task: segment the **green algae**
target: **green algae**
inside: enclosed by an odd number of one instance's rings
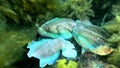
[[[63,4],[59,13],[60,15],[61,13],[60,17],[62,14],[62,17],[65,17],[75,19],[79,19],[83,20],[89,18],[90,16],[93,17],[94,15],[94,13],[92,9],[91,10],[92,5],[91,4],[92,0],[66,0]]]
[[[27,24],[35,23],[35,22],[37,18],[41,20],[47,20],[53,16],[54,16],[54,13],[57,12],[53,10],[59,9],[57,8],[59,7],[61,3],[60,4],[60,0],[56,1],[57,0],[46,0],[48,1],[42,0],[28,0],[30,1],[26,0],[18,0],[20,1],[14,0],[10,0],[12,1],[6,0],[0,0],[0,13],[7,17],[7,21],[8,21],[12,20],[15,24],[16,23],[20,24],[18,23]],[[48,15],[46,15],[47,13]],[[50,15],[51,13],[52,15]],[[49,14],[50,16],[48,16]],[[9,21],[8,23],[10,23]]]
[[[116,49],[114,53],[113,51],[113,55],[112,53],[108,59],[108,63],[110,63],[116,65],[118,67],[120,67],[120,63],[119,65],[120,61],[120,44],[119,42],[117,49]]]
[[[55,68],[77,68],[78,66],[77,62],[71,60],[67,62],[69,63],[67,64],[66,65],[67,60],[65,59],[59,59],[57,62],[57,67]]]
[[[120,16],[116,15],[118,16],[114,16],[116,17],[112,20],[111,20],[104,25],[102,27],[106,29],[111,33],[118,33],[120,30],[119,31],[120,21]]]
[[[11,65],[14,63],[15,63],[15,62],[20,60],[21,58],[22,60],[22,55],[24,54],[25,50],[23,47],[29,42],[33,39],[35,38],[36,33],[36,29],[32,27],[33,28],[26,28],[19,30],[7,30],[4,28],[5,29],[0,29],[0,37],[1,35],[0,40],[0,54],[1,52],[0,59],[0,68],[13,68],[15,67]]]
[[[106,23],[103,27],[104,29],[108,30],[108,31],[111,35],[109,39],[108,40],[113,46],[115,49],[115,50],[112,54],[108,56],[107,61],[108,63],[113,64],[118,68],[120,67],[119,62],[120,64],[120,58],[119,60],[120,54],[120,28],[119,30],[120,22],[120,5],[119,4],[115,4],[112,6],[112,10],[111,13],[115,16],[114,19],[111,20]]]
[[[93,17],[94,15],[94,13],[92,9],[91,10],[92,5],[91,4],[92,0],[64,0],[66,1],[58,0],[46,0],[48,1],[44,0],[18,0],[20,1],[14,0],[11,1],[7,0],[0,0],[0,10],[1,14],[2,14],[8,18],[7,21],[8,21],[12,20],[14,23],[18,23],[27,24],[35,23],[38,18],[42,23],[46,21],[47,20],[53,19],[52,18],[57,16],[58,17],[62,17],[76,19],[83,19],[83,20],[90,17],[90,16]]]

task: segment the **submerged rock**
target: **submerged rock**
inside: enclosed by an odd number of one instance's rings
[[[82,63],[82,67],[80,68],[117,68],[117,67],[111,64],[106,63],[101,60],[100,60],[98,56],[92,53],[88,52],[85,53],[81,55],[81,59],[80,62]]]

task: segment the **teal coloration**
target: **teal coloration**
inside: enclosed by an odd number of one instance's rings
[[[30,49],[27,55],[28,55],[28,57],[32,57],[32,56],[36,58],[40,59],[39,65],[40,65],[40,67],[43,67],[46,66],[48,64],[48,65],[51,65],[56,62],[55,62],[58,58],[60,54],[60,50],[62,46],[61,45],[59,50],[59,47],[56,47],[57,50],[54,50],[54,48],[48,48],[48,46],[50,47],[54,47],[55,41],[52,41],[52,39],[43,39],[39,41],[33,41],[32,42],[28,44],[27,48],[29,48]],[[51,42],[52,42],[51,45],[48,45]],[[47,52],[51,50],[51,52]],[[51,50],[52,49],[55,51],[53,51]],[[46,44],[46,43],[48,43]],[[48,48],[48,49],[47,48]],[[52,53],[51,52],[52,52]]]
[[[91,24],[90,22],[86,20],[87,21],[81,21],[77,20],[76,22],[77,24],[73,29],[73,36],[79,45],[83,47],[82,50],[82,54],[86,53],[85,52],[85,50],[90,51],[97,54],[103,54],[100,52],[95,50],[98,48],[101,46],[102,46],[107,43],[109,42],[106,41],[106,37],[108,36],[103,29],[100,28],[96,26]]]
[[[84,54],[86,51],[86,49],[82,47],[81,54]]]
[[[43,39],[39,41],[33,41],[28,44],[27,48],[29,48],[30,49],[27,55],[30,57],[32,57],[34,54],[34,57],[38,58],[42,58],[38,55],[36,54],[38,53],[33,53],[39,49],[37,48],[41,48],[39,47],[44,46],[42,45],[49,41],[51,41],[51,39]]]
[[[74,46],[71,42],[65,40],[63,41],[65,44],[62,49],[62,55],[66,57],[72,58],[76,58],[77,54],[77,53]]]
[[[86,20],[84,21],[76,20],[77,25],[75,27],[77,31],[78,28],[80,32],[83,33],[84,33],[83,36],[85,34],[87,36],[85,37],[89,36],[88,37],[91,35],[87,35],[86,34],[91,34],[93,37],[93,35],[97,37],[103,38],[104,39],[109,37],[109,34],[103,29],[97,26],[93,25],[90,21]]]
[[[72,33],[71,35],[72,29],[76,24],[75,21],[74,21],[71,19],[55,18],[51,20],[42,25],[40,25],[42,26],[38,28],[38,33],[43,36],[54,38],[61,38],[68,39],[72,38]]]
[[[63,50],[62,55],[69,58],[76,58],[77,54],[76,50],[70,49],[65,49],[67,50]]]
[[[37,41],[32,41],[32,42],[28,44],[27,48],[29,48],[30,49],[27,55],[29,56],[27,57],[34,57],[39,59],[41,61],[39,63],[40,67],[45,67],[47,64],[50,65],[54,64],[59,57],[60,53],[60,50],[62,50],[62,55],[65,57],[70,58],[74,58],[78,55],[77,54],[76,50],[72,49],[75,48],[73,44],[70,42],[61,38],[56,38],[58,39],[44,39]]]
[[[62,30],[62,28],[59,34],[57,33],[52,33],[44,31],[44,29],[40,28],[39,27],[39,31],[40,35],[49,37],[54,38],[61,38],[68,39],[72,38],[72,34],[68,31],[66,30]]]
[[[84,48],[84,49],[89,50],[94,50],[95,48],[89,41],[87,38],[79,34],[75,31],[73,29],[73,35],[78,44]],[[84,50],[83,51],[84,53]]]
[[[58,52],[56,53],[51,56],[50,56],[43,58],[39,58],[40,60],[39,65],[40,67],[44,67],[48,64],[49,65],[53,65],[59,57],[60,53],[61,52]]]

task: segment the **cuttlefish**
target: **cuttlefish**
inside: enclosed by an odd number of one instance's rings
[[[69,38],[70,40],[73,36],[75,40],[82,48],[82,55],[84,55],[86,51],[87,54],[88,52],[99,55],[107,55],[114,51],[114,49],[113,48],[108,45],[110,45],[106,39],[110,36],[109,35],[105,30],[100,27],[93,25],[90,21],[86,20],[83,21],[79,20],[73,21],[75,20],[69,19],[59,18],[55,18],[45,23],[39,27],[38,28],[38,33],[43,36],[48,37],[50,38],[46,39],[42,39],[37,41],[33,41],[28,44],[27,48],[29,48],[30,49],[28,53],[27,52],[28,57],[34,57],[39,59],[40,61],[39,63],[40,67],[45,67],[47,65],[51,65],[55,63],[59,57],[60,55],[62,52],[62,56],[66,57],[67,58],[71,58],[75,59],[77,56],[77,51],[75,50],[75,46],[69,41],[68,40]],[[101,64],[97,65],[99,63],[93,61],[92,63],[95,63],[95,66],[97,66],[97,68],[101,68]],[[48,39],[51,38],[53,39]],[[61,52],[60,54],[60,50]]]
[[[76,52],[74,45],[70,42],[66,40],[65,40],[62,38],[58,38],[54,39],[44,39],[36,41],[33,41],[28,44],[27,48],[29,48],[30,49],[28,53],[27,52],[28,57],[34,57],[39,59],[40,60],[39,63],[40,67],[45,67],[47,64],[50,65],[54,64],[56,62],[60,55],[60,49],[62,51],[62,55],[65,57],[70,58],[76,58],[77,54],[77,50]]]
[[[68,39],[72,38],[72,34],[71,31],[72,33],[72,28],[76,25],[75,21],[74,21],[71,19],[57,18],[55,18],[51,20],[47,22],[46,22],[42,25],[39,27],[38,28],[38,33],[43,36],[53,38],[59,38],[60,37],[61,38]]]
[[[89,51],[96,54],[101,55],[107,55],[111,53],[114,49],[109,46],[109,44],[106,39],[107,37],[108,39],[109,35],[106,31],[99,27],[91,24],[88,24],[91,22],[87,22],[78,20],[75,22],[77,23],[75,27],[73,29],[73,33],[72,31],[73,36],[77,42],[82,48],[82,53],[85,53],[85,51]]]

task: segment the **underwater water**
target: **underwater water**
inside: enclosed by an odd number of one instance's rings
[[[0,54],[0,68],[120,68],[120,14],[120,0],[103,0],[105,1],[97,0],[9,0],[0,0]]]

